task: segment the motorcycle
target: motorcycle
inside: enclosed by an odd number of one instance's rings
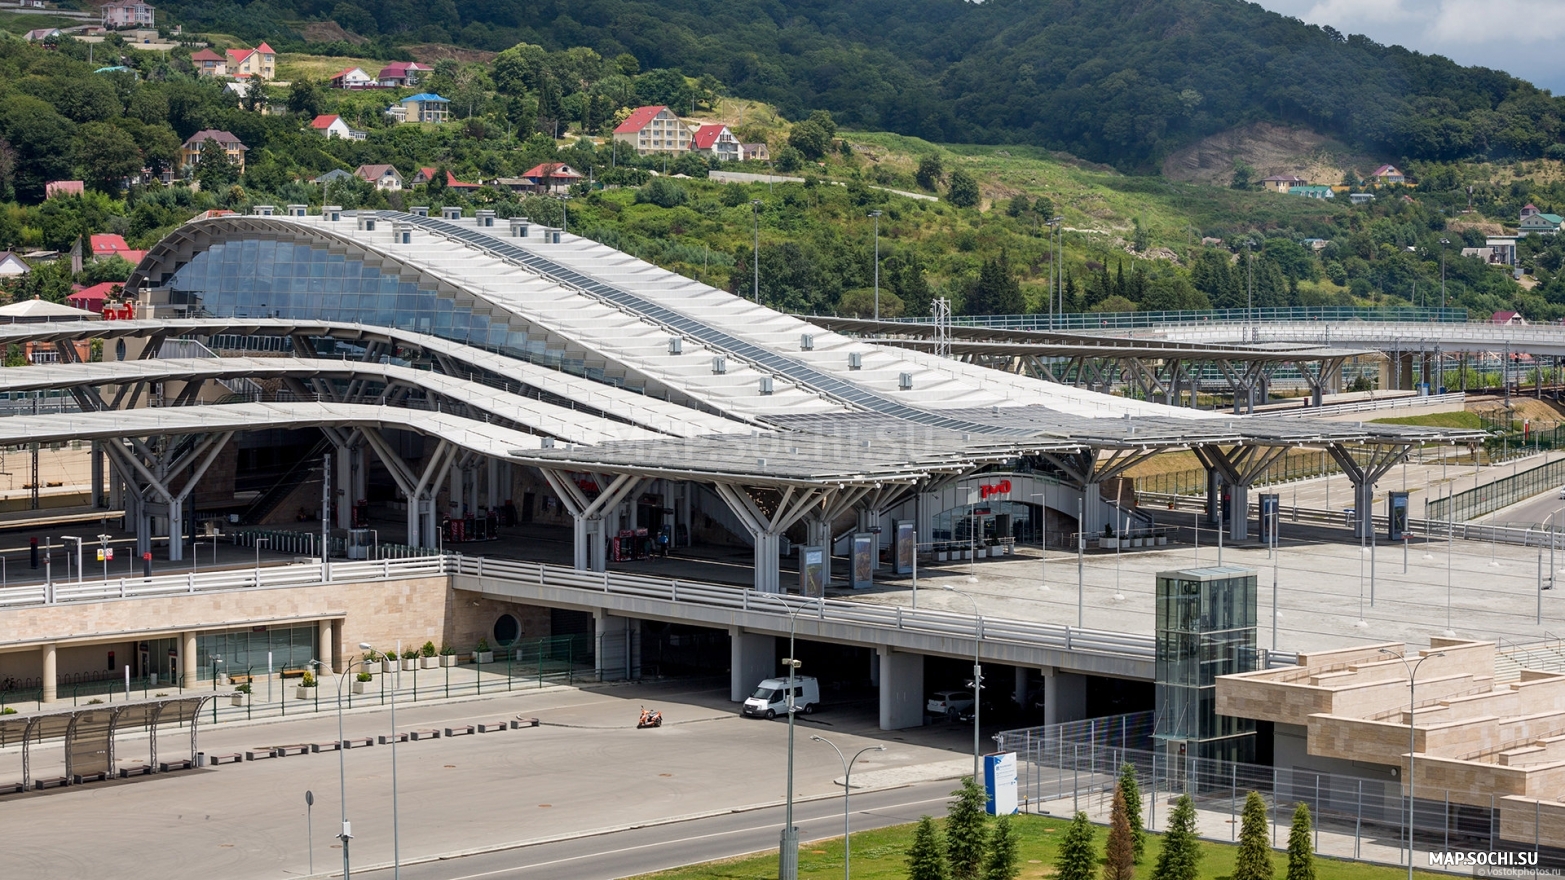
[[[639,720],[636,729],[653,728],[661,727],[663,718],[660,710],[642,708]]]

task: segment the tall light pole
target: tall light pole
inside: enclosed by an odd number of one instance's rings
[[[1050,329],[1054,329],[1055,319],[1055,302],[1057,297],[1060,304],[1060,310],[1063,314],[1063,270],[1060,265],[1063,249],[1061,229],[1062,217],[1057,215],[1051,218],[1045,223],[1051,227],[1051,264],[1050,319]]]
[[[878,240],[878,221],[882,214],[879,210],[871,211],[868,216],[874,219],[874,317],[877,322],[880,318],[879,275]]]
[[[1247,250],[1247,272],[1248,276],[1246,320],[1247,324],[1253,319],[1253,295],[1254,289],[1253,280],[1253,250],[1255,243],[1254,238],[1248,238],[1245,243]]]
[[[879,745],[863,748],[853,755],[851,759],[847,758],[839,747],[830,741],[818,735],[811,735],[810,740],[825,743],[836,751],[844,769],[844,880],[851,880],[851,866],[849,797],[851,789],[851,774],[852,766],[860,756],[871,751],[886,752],[886,746]]]
[[[1409,880],[1413,879],[1414,831],[1414,812],[1415,808],[1414,791],[1415,780],[1414,765],[1416,698],[1416,674],[1422,663],[1432,658],[1445,656],[1445,652],[1437,652],[1422,656],[1416,663],[1408,664],[1405,654],[1399,655],[1387,648],[1380,648],[1379,652],[1399,659],[1408,671],[1410,694],[1409,723],[1409,764],[1407,780],[1408,786],[1408,874]]]
[[[782,661],[788,668],[787,691],[788,752],[786,790],[785,825],[780,836],[779,861],[779,880],[797,880],[798,842],[798,829],[794,826],[793,813],[795,690],[795,672],[801,665],[795,654],[795,643],[797,615],[805,606],[791,607],[779,596],[768,594],[782,602],[790,617],[789,656]]]
[[[394,880],[400,880],[400,870],[399,829],[398,821],[396,744],[398,738],[395,717],[395,705],[397,693],[397,689],[394,682],[392,690],[390,725],[391,729],[392,798],[393,804],[392,814],[393,824],[393,854]],[[372,646],[368,643],[360,643],[361,650],[373,650]]]
[[[1040,585],[1043,591],[1049,591],[1046,579],[1047,570],[1046,563],[1046,532],[1047,518],[1046,493],[1032,493],[1030,497],[1039,499],[1040,568]]]
[[[562,232],[568,235],[568,213],[567,204],[570,197],[568,193],[561,194],[562,216]]]
[[[345,758],[343,754],[346,748],[344,734],[342,704],[342,685],[349,675],[345,672],[338,676],[337,695],[337,711],[339,730],[338,752],[339,756],[339,776],[341,815],[341,830],[337,838],[342,841],[343,857],[343,880],[351,880],[349,845],[351,838],[351,826],[346,817],[345,796]],[[310,663],[316,666],[318,670],[324,670],[324,664],[319,660],[311,660]],[[368,650],[368,643],[360,643],[361,650]]]
[[[1446,306],[1446,248],[1450,243],[1449,239],[1444,238],[1440,239],[1441,249],[1441,307],[1442,313]]]
[[[83,582],[82,567],[83,569],[83,553],[82,546],[83,538],[78,536],[62,536],[62,542],[67,541],[75,541],[77,548],[77,572],[79,584]]]
[[[974,700],[973,756],[974,767],[973,777],[975,784],[981,779],[980,736],[982,674],[980,658],[981,638],[981,617],[974,596],[948,585],[943,588],[962,596],[972,603],[974,616],[974,657],[972,689]]]
[[[754,246],[752,262],[753,266],[753,293],[754,301],[759,305],[759,276],[758,259],[759,237],[759,218],[763,205],[762,200],[756,199],[751,202],[753,211],[754,225]]]

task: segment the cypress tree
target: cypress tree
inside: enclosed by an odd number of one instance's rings
[[[1102,880],[1133,880],[1135,871],[1134,835],[1127,817],[1126,802],[1123,789],[1117,787],[1113,797],[1110,826],[1102,875]]]
[[[1286,880],[1316,880],[1311,836],[1312,826],[1312,819],[1307,803],[1300,802],[1295,810],[1289,835],[1288,850],[1288,863]]]
[[[1189,795],[1183,795],[1178,799],[1169,819],[1168,828],[1163,837],[1163,846],[1153,870],[1152,880],[1197,880],[1201,854],[1196,834],[1194,805]]]
[[[1097,857],[1093,839],[1094,833],[1085,812],[1078,812],[1061,842],[1055,861],[1055,880],[1092,880],[1095,872]]]
[[[980,880],[988,840],[987,817],[985,810],[986,795],[972,777],[963,777],[960,788],[952,793],[956,799],[949,804],[946,825],[946,842],[947,856],[952,880]]]
[[[1146,832],[1142,812],[1142,804],[1137,773],[1134,765],[1127,762],[1122,766],[1118,782],[1119,790],[1124,793],[1127,820],[1133,833],[1133,847],[1135,862],[1139,865],[1144,855]]]
[[[916,829],[912,844],[907,852],[908,876],[910,880],[948,880],[948,875],[944,842],[931,817],[926,815],[921,818]]]
[[[1268,808],[1263,798],[1254,790],[1247,795],[1243,811],[1236,865],[1231,880],[1272,880],[1273,870],[1270,846],[1268,840]]]
[[[1004,814],[996,820],[994,829],[990,839],[989,850],[984,867],[983,880],[1015,880],[1019,872],[1019,860],[1016,837],[1012,829],[1012,817]]]

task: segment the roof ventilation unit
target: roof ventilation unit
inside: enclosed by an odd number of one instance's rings
[[[406,245],[411,244],[411,237],[412,227],[408,224],[394,224],[393,230],[394,234],[393,237],[395,243]]]
[[[902,390],[911,390],[913,387],[913,374],[904,372],[899,374],[898,386]]]
[[[374,231],[376,228],[376,218],[372,215],[359,214],[356,218],[358,229],[365,231]]]
[[[807,334],[801,335],[800,346],[800,350],[805,351],[812,351],[814,348],[814,342],[813,335]]]
[[[441,208],[441,219],[448,221],[456,221],[462,219],[462,209],[458,206],[447,206]]]
[[[413,215],[423,217],[428,217],[429,213],[429,206],[413,206],[410,210]]]
[[[765,468],[767,465],[767,458],[757,458],[756,460],[758,468]]]
[[[862,366],[862,354],[858,352],[850,352],[848,356],[848,365],[850,370],[859,370]]]
[[[682,338],[678,337],[670,337],[668,341],[668,353],[671,355],[677,355],[682,354]]]
[[[524,217],[510,218],[510,229],[512,237],[525,238],[529,237],[530,221]]]
[[[561,239],[561,231],[557,229],[549,228],[544,229],[544,243],[560,244]]]
[[[770,396],[773,392],[774,383],[772,377],[768,376],[760,377],[759,384],[759,393],[763,396]]]
[[[712,358],[712,374],[726,374],[726,358],[720,356]]]
[[[256,216],[273,216],[275,208],[271,205],[254,205],[252,208],[252,214]]]
[[[495,212],[492,210],[479,210],[474,213],[477,220],[477,225],[481,227],[493,227],[495,219]]]
[[[287,206],[287,216],[294,217],[303,217],[307,215],[307,205],[299,204],[291,204]]]
[[[336,222],[341,219],[342,210],[341,206],[333,205],[325,205],[322,209],[322,215],[327,221]]]

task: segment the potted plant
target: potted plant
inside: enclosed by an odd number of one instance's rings
[[[1117,549],[1119,546],[1119,539],[1115,534],[1112,525],[1106,525],[1104,529],[1104,533],[1100,543],[1101,549]]]
[[[486,638],[480,638],[473,654],[473,660],[475,663],[482,664],[492,663],[494,656]]]
[[[251,693],[251,685],[247,682],[236,687],[234,692],[231,696],[231,705],[238,707],[243,707],[247,702]]]
[[[455,648],[448,644],[444,644],[440,650],[439,665],[443,667],[453,667],[458,665],[458,657]]]
[[[420,667],[425,669],[436,668],[438,661],[436,648],[432,641],[427,641],[420,650]]]
[[[311,699],[314,695],[317,684],[316,678],[312,672],[306,670],[303,675],[298,686],[296,688],[296,699],[303,700]]]
[[[394,673],[398,667],[398,662],[396,657],[389,653],[380,653],[376,652],[376,657],[379,659],[382,672],[387,674]]]
[[[944,544],[936,546],[936,560],[939,562],[944,562],[949,560],[949,551]]]
[[[380,664],[379,654],[376,651],[372,650],[363,655],[360,665],[362,672],[371,673],[377,670]]]
[[[352,692],[356,694],[364,694],[367,688],[367,684],[373,680],[372,675],[366,671],[362,671],[356,675],[355,681],[351,683]]]
[[[410,647],[404,650],[402,654],[402,669],[405,671],[414,671],[418,666],[418,658],[419,654],[418,650]]]

